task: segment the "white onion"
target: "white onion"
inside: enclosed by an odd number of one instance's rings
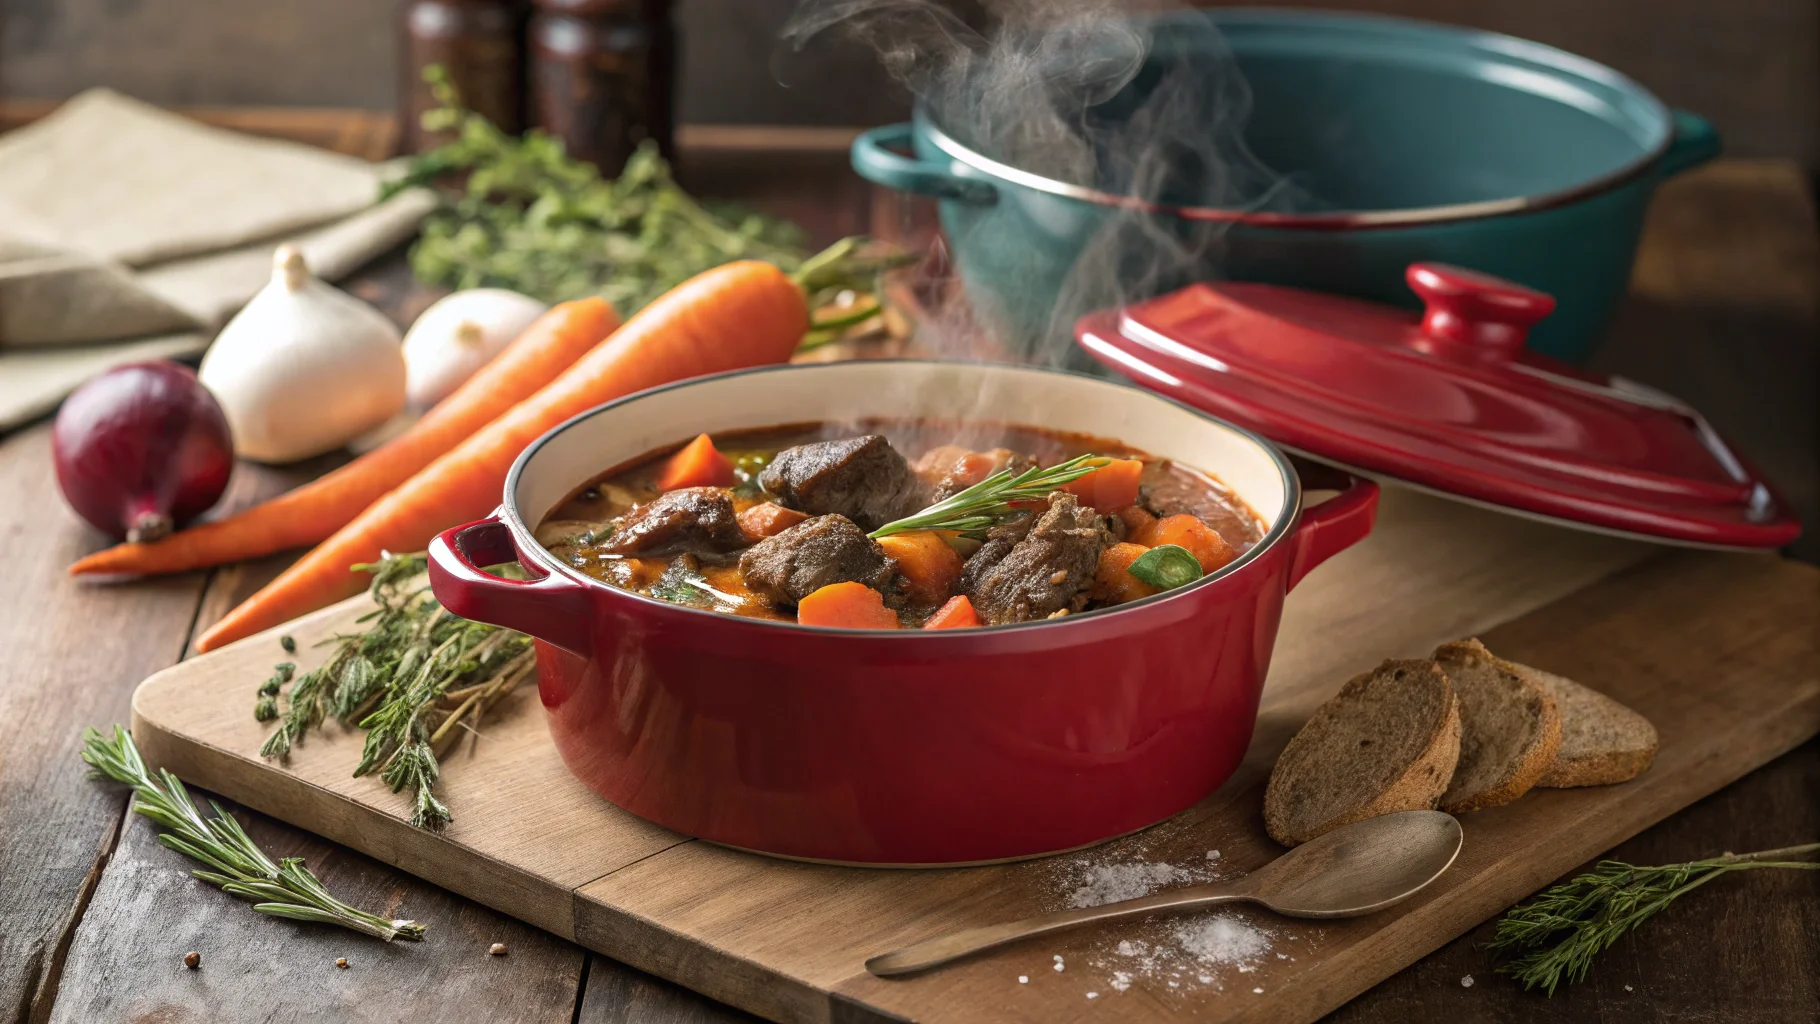
[[[300,251],[288,244],[275,251],[273,279],[220,331],[200,366],[199,378],[218,400],[231,426],[236,453],[251,460],[276,463],[295,461],[336,449],[390,419],[404,406],[406,372],[396,327],[376,309],[312,276]]]
[[[453,392],[514,339],[549,307],[535,299],[506,289],[483,288],[456,292],[434,303],[414,322],[405,336],[403,350],[407,368],[407,395],[411,407],[424,410]]]

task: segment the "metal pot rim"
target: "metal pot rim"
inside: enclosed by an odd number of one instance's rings
[[[965,145],[937,125],[925,106],[919,104],[913,115],[932,145],[953,159],[988,176],[1028,188],[1089,203],[1196,221],[1229,223],[1262,228],[1321,230],[1350,230],[1412,226],[1509,215],[1565,205],[1617,187],[1643,176],[1668,152],[1675,138],[1674,120],[1666,105],[1639,83],[1606,65],[1542,44],[1500,33],[1444,26],[1422,20],[1374,14],[1339,15],[1329,12],[1296,12],[1239,8],[1226,12],[1237,16],[1263,15],[1276,19],[1370,22],[1449,32],[1464,46],[1508,54],[1518,50],[1533,58],[1544,58],[1558,69],[1590,74],[1626,88],[1638,101],[1647,105],[1667,129],[1649,150],[1617,169],[1574,186],[1545,193],[1465,203],[1393,209],[1300,214],[1162,203],[1103,191],[1039,175],[993,159]]]

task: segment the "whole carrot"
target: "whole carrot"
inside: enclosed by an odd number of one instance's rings
[[[122,544],[86,556],[70,566],[70,574],[164,574],[214,566],[317,543],[330,536],[376,500],[561,374],[611,333],[619,323],[610,305],[597,297],[557,305],[538,319],[503,351],[400,436],[321,478],[232,516],[198,525],[150,544]]]
[[[383,551],[420,551],[441,530],[484,516],[499,504],[505,476],[519,453],[541,434],[583,410],[639,390],[705,374],[787,361],[806,332],[810,321],[805,295],[794,281],[770,264],[742,260],[704,272],[656,300],[558,378],[389,493],[208,630],[196,643],[199,651],[211,650],[359,592],[367,578],[349,567],[377,560]]]

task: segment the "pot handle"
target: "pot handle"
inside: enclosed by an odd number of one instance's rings
[[[997,202],[998,190],[992,182],[976,178],[963,177],[935,163],[905,155],[900,151],[909,147],[913,131],[912,123],[902,122],[865,131],[855,138],[850,148],[850,160],[856,172],[868,180],[897,190],[975,205],[991,205]]]
[[[1381,490],[1375,482],[1326,467],[1303,466],[1298,469],[1306,486],[1338,489],[1341,493],[1315,506],[1305,510],[1291,538],[1292,551],[1285,589],[1292,589],[1313,569],[1328,559],[1365,538],[1373,528]]]
[[[1688,111],[1677,109],[1671,112],[1673,136],[1663,159],[1664,177],[1673,176],[1713,159],[1721,151],[1722,143],[1716,128],[1707,119]]]
[[[531,580],[508,579],[488,572],[481,567],[512,561],[520,558],[509,529],[497,514],[445,531],[432,540],[428,550],[428,573],[436,599],[451,612],[463,618],[514,629],[586,657],[590,651],[591,603],[586,588],[552,572]]]

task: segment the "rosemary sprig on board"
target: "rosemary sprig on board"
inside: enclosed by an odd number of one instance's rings
[[[433,794],[439,774],[438,760],[460,733],[531,674],[535,666],[530,638],[517,632],[456,617],[437,603],[424,575],[425,557],[419,554],[390,556],[359,569],[374,574],[370,591],[378,608],[360,619],[365,630],[332,638],[333,650],[322,666],[295,678],[278,727],[260,750],[265,758],[283,758],[311,730],[330,718],[367,731],[363,753],[353,773],[357,777],[377,771],[394,792],[411,790],[414,826],[437,829],[451,820],[448,807]],[[262,721],[276,716],[277,684],[289,676],[283,665],[262,690],[254,715]]]
[[[1664,866],[1642,867],[1615,861],[1602,861],[1590,872],[1547,890],[1530,903],[1511,909],[1499,923],[1491,948],[1517,954],[1515,959],[1496,968],[1529,988],[1541,987],[1551,996],[1561,981],[1578,982],[1585,978],[1594,957],[1686,893],[1729,872],[1762,868],[1820,869],[1820,862],[1802,859],[1820,852],[1820,843],[1816,843]]]
[[[1095,471],[1109,460],[1105,456],[1083,454],[1051,467],[1037,467],[1015,474],[1009,469],[1002,470],[967,488],[913,515],[887,524],[871,532],[869,536],[875,539],[911,530],[952,530],[969,537],[982,538],[990,529],[1011,516],[1027,509],[1019,509],[1014,503],[1039,500],[1063,486]]]
[[[254,900],[253,910],[268,915],[335,925],[391,942],[394,938],[421,941],[426,928],[416,921],[385,919],[350,906],[331,895],[300,858],[284,858],[276,863],[251,840],[237,820],[211,801],[216,816],[205,820],[179,779],[162,768],[153,778],[128,732],[116,724],[111,738],[92,728],[85,730],[82,757],[96,774],[129,785],[134,791],[133,809],[171,831],[159,833],[157,842],[205,865],[191,874],[231,894]]]

